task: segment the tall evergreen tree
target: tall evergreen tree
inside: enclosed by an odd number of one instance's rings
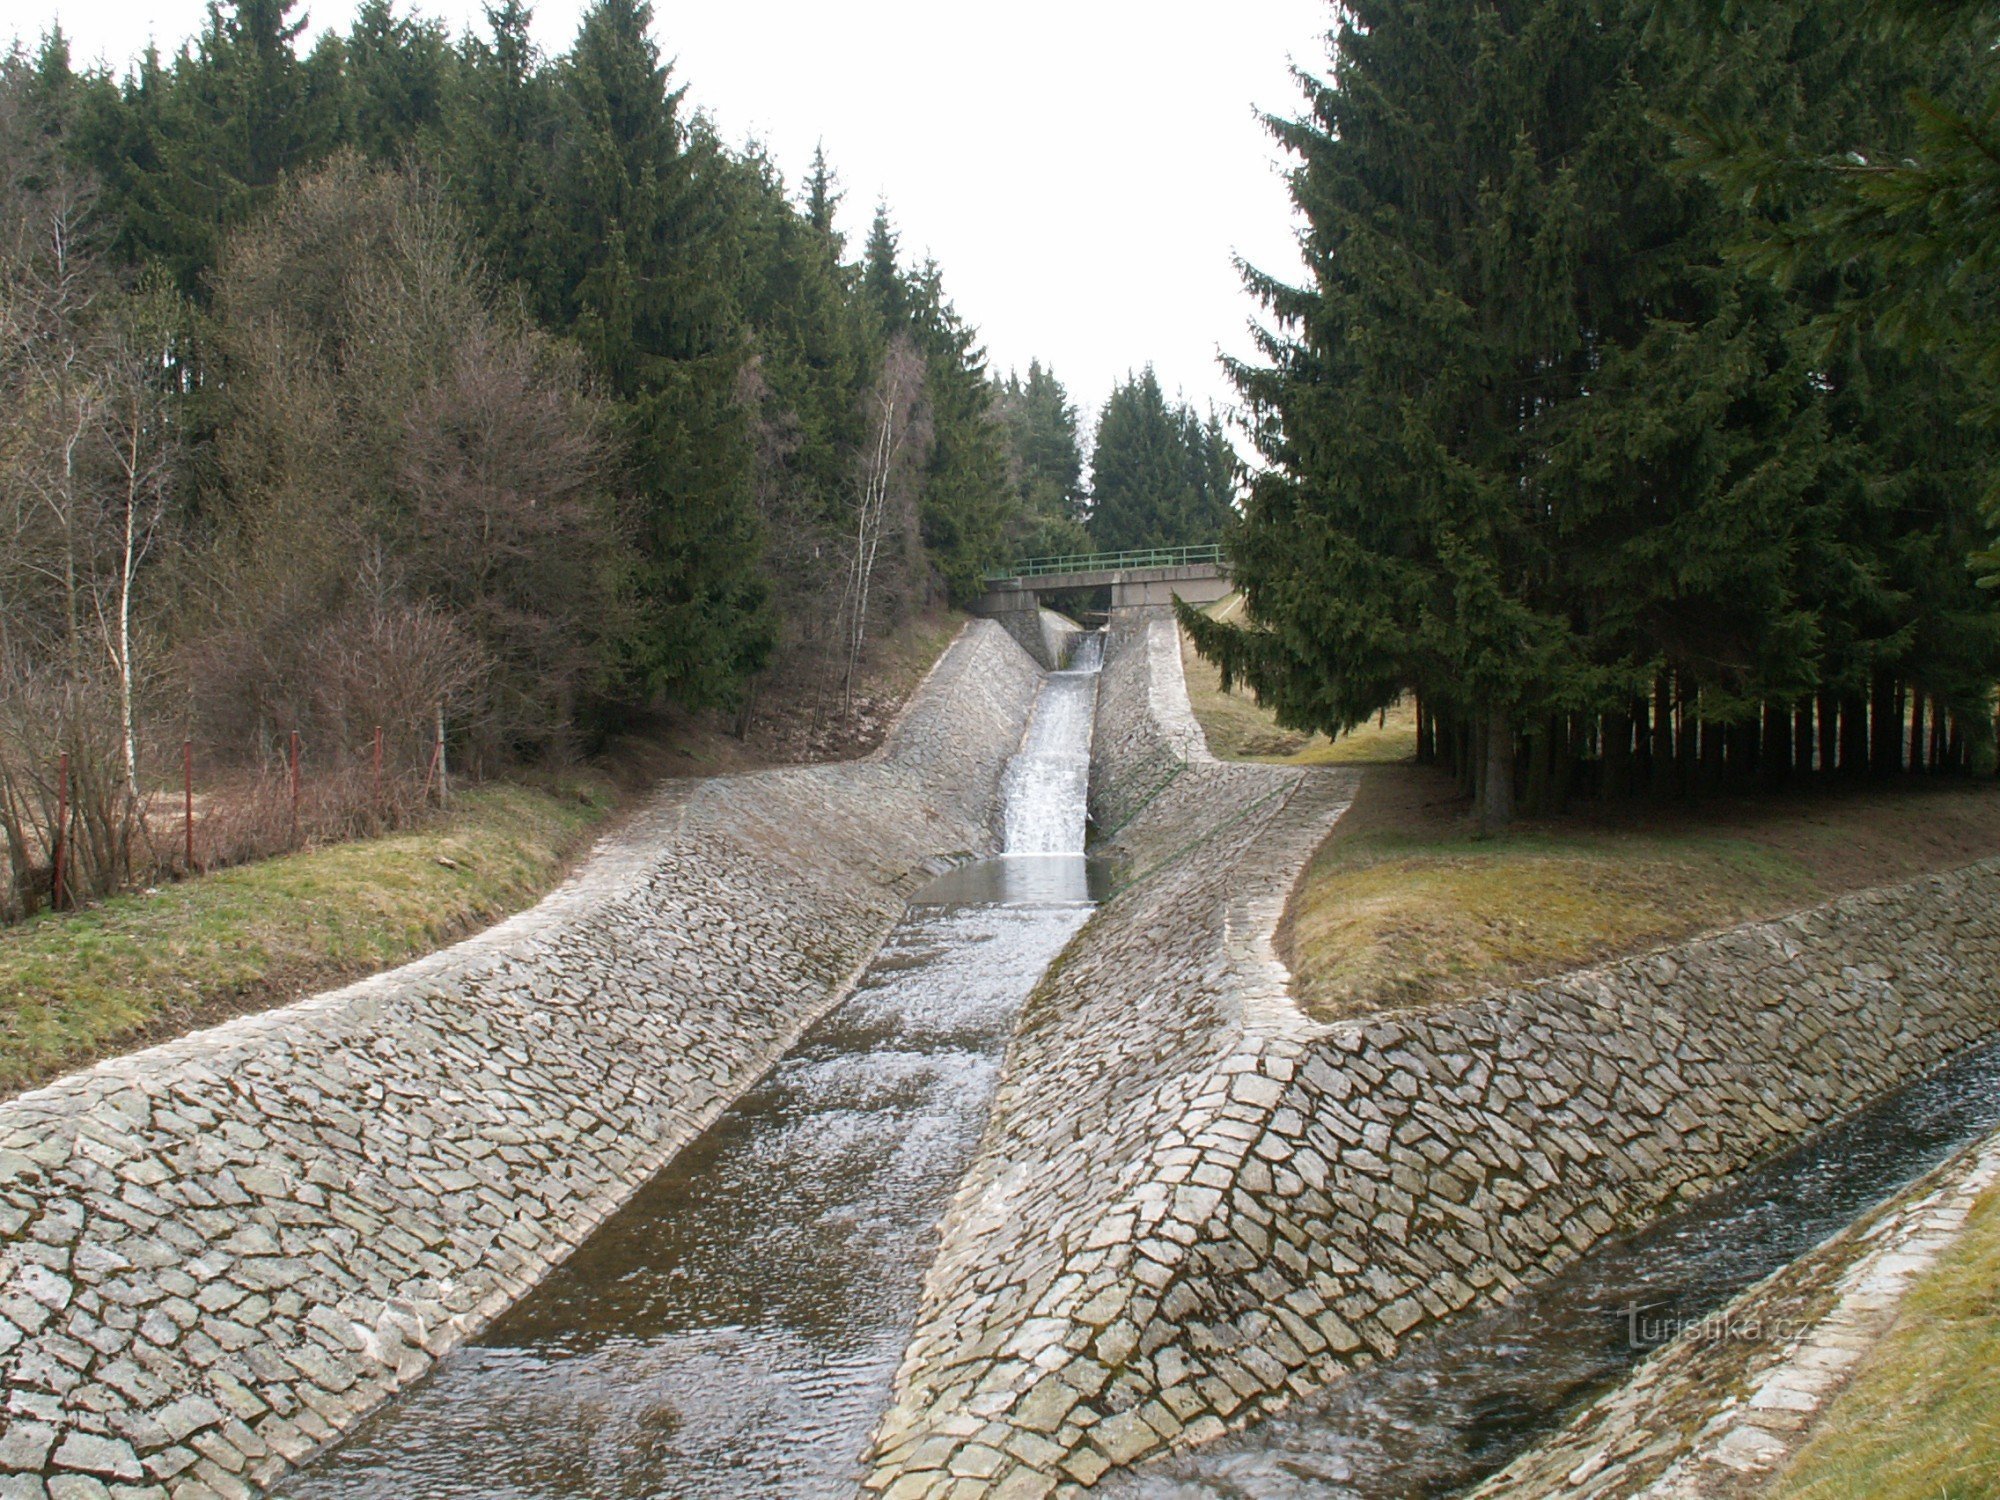
[[[454,198],[496,275],[528,292],[536,312],[546,321],[560,325],[564,314],[548,273],[550,225],[547,204],[556,126],[556,103],[552,83],[530,36],[531,9],[521,0],[503,0],[485,10],[491,41],[470,37],[464,43],[444,113],[444,161]]]
[[[1812,677],[1818,622],[1789,565],[1812,522],[1815,434],[1783,307],[1717,262],[1722,222],[1712,193],[1677,181],[1655,107],[1681,80],[1674,59],[1645,51],[1640,7],[1512,0],[1476,5],[1361,3],[1342,8],[1332,82],[1308,85],[1311,116],[1273,126],[1300,161],[1293,192],[1308,222],[1308,286],[1252,274],[1251,284],[1277,319],[1265,367],[1238,370],[1268,467],[1255,481],[1233,551],[1256,629],[1189,619],[1199,641],[1294,726],[1343,731],[1412,689],[1445,730],[1490,827],[1512,816],[1518,744],[1529,744],[1539,790],[1577,748],[1565,743],[1571,715],[1604,716],[1629,749],[1631,710],[1669,670],[1690,717],[1742,720],[1763,696],[1796,694]]]
[[[831,243],[836,260],[844,251],[844,239],[836,227],[836,216],[844,195],[839,190],[838,179],[828,160],[823,143],[816,145],[806,184],[806,216],[808,223]]]
[[[337,142],[341,125],[344,52],[337,38],[329,38],[304,59],[295,50],[307,20],[291,17],[298,0],[211,0],[204,32],[165,72],[150,55],[122,96],[106,90],[79,136],[79,150],[104,180],[128,255],[162,265],[188,294],[202,297],[223,229],[244,222],[268,203],[285,173],[321,161]]]
[[[672,89],[649,30],[653,11],[644,0],[601,0],[588,11],[561,75],[560,129],[551,188],[557,199],[550,258],[538,269],[539,305],[553,308],[599,370],[622,409],[638,495],[640,631],[631,644],[631,668],[646,686],[689,703],[728,701],[767,656],[770,640],[751,488],[752,473],[745,415],[735,395],[748,347],[730,294],[737,281],[730,196],[719,183],[721,148],[706,131],[680,121],[681,90]]]
[[[454,55],[443,23],[396,15],[392,0],[363,0],[346,42],[346,140],[374,161],[394,162],[414,147],[420,133],[439,125]]]
[[[1055,373],[1032,360],[1025,380],[1013,374],[997,391],[998,410],[1007,434],[1023,532],[1015,542],[1016,549],[1028,554],[1049,555],[1086,551],[1090,542],[1084,525],[1089,500],[1083,484],[1083,465],[1076,409]]]
[[[886,204],[878,204],[864,249],[860,282],[863,299],[886,334],[909,326],[914,310],[912,296],[899,260],[900,246]]]
[[[1006,560],[1012,512],[1003,435],[993,409],[992,390],[976,331],[962,318],[944,293],[941,274],[934,262],[925,263],[906,292],[911,304],[911,334],[926,363],[925,391],[930,411],[933,447],[920,508],[923,540],[948,597],[961,602],[980,593],[985,572]]]
[[[1099,417],[1093,454],[1090,532],[1095,545],[1106,551],[1205,544],[1216,541],[1226,512],[1209,505],[1205,488],[1215,479],[1204,423],[1182,404],[1169,404],[1151,366],[1114,389]]]

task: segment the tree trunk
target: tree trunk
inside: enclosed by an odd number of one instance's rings
[[[1790,716],[1782,705],[1768,703],[1764,704],[1760,768],[1766,785],[1776,785],[1788,779],[1791,768]]]
[[[1653,690],[1652,722],[1651,789],[1653,795],[1663,797],[1672,796],[1676,777],[1673,697],[1671,684],[1666,673],[1662,672],[1655,679]]]
[[[1863,776],[1867,773],[1869,743],[1867,698],[1859,695],[1850,695],[1842,701],[1840,713],[1840,768],[1843,775]]]
[[[128,479],[118,604],[118,630],[117,667],[119,678],[122,745],[127,793],[134,811],[138,809],[140,800],[136,769],[136,746],[131,645],[131,598],[137,562],[137,519],[138,499],[136,491],[138,424],[135,419],[132,456]]]
[[[1869,758],[1871,773],[1884,778],[1901,769],[1901,742],[1900,690],[1894,678],[1887,673],[1877,672],[1871,683]]]
[[[1482,781],[1478,805],[1478,819],[1481,832],[1489,835],[1503,831],[1512,824],[1514,809],[1515,742],[1510,713],[1504,709],[1494,709],[1486,717]]]
[[[1724,768],[1724,738],[1722,725],[1702,719],[1698,724],[1700,748],[1700,771],[1698,781],[1699,792],[1704,796],[1713,795],[1722,783]]]

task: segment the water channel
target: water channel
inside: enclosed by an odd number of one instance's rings
[[[1458,1494],[1499,1469],[1625,1375],[1651,1349],[1654,1332],[1692,1325],[1915,1180],[1961,1145],[2000,1127],[2000,1043],[1980,1048],[1750,1173],[1725,1191],[1631,1237],[1607,1244],[1497,1313],[1449,1329],[1240,1435],[1103,1485],[1103,1494],[1155,1500],[1412,1500]]]
[[[913,1326],[938,1221],[976,1150],[1018,1009],[1051,961],[1089,917],[1094,878],[1082,855],[1089,753],[1101,640],[1084,637],[1071,670],[1049,675],[1003,785],[1004,857],[952,872],[918,894],[852,996],[821,1021],[769,1074],[518,1307],[277,1493],[301,1500],[592,1497],[596,1500],[852,1496],[867,1436],[887,1404],[894,1373]]]

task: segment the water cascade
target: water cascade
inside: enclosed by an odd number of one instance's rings
[[[1073,668],[1048,677],[1003,788],[1004,857],[956,871],[920,892],[853,994],[811,1030],[777,1066],[516,1309],[277,1493],[305,1500],[406,1497],[632,1497],[849,1496],[911,1330],[937,1221],[975,1153],[1019,1005],[1091,912],[1082,842],[1100,640],[1082,639]]]

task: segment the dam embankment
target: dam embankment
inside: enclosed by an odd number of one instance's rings
[[[975,621],[940,661],[881,750],[867,761],[674,785],[542,905],[463,944],[366,982],[106,1063],[0,1105],[0,1366],[9,1402],[0,1448],[0,1496],[248,1496],[321,1447],[508,1308],[737,1098],[849,985],[922,882],[955,857],[995,847],[998,788],[1043,675],[997,625]]]
[[[953,1207],[890,1413],[878,1431],[868,1489],[902,1498],[976,1492],[1033,1497],[1091,1486],[1112,1469],[1212,1439],[1560,1269],[1597,1244],[1713,1190],[1746,1166],[1992,1035],[2000,1023],[2000,861],[1854,896],[1661,951],[1415,1014],[1324,1026],[1297,1011],[1271,942],[1288,893],[1348,795],[1343,775],[1213,762],[1188,707],[1170,618],[1116,619],[1104,671],[1092,798],[1103,843],[1127,881],[1073,945],[1024,1012],[983,1147]]]

